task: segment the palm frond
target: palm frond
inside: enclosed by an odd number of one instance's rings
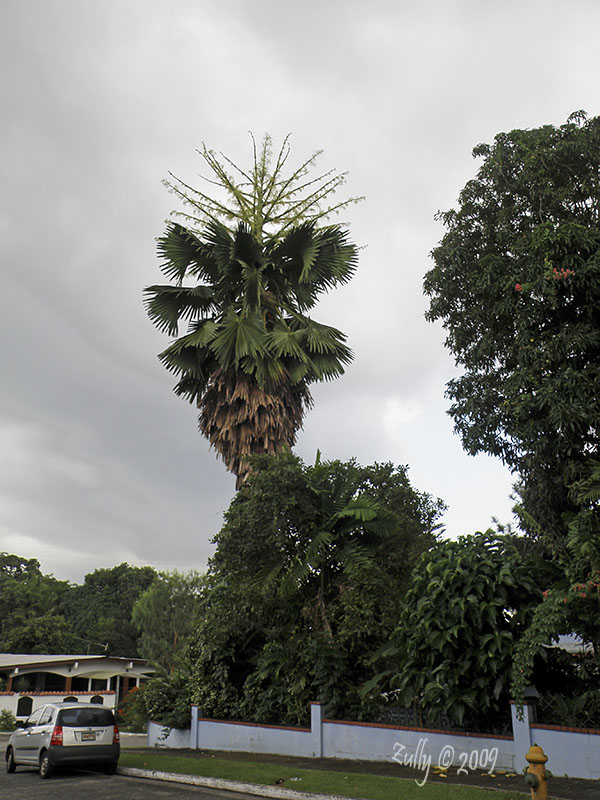
[[[312,368],[311,381],[328,381],[340,377],[345,373],[341,361],[338,357],[327,354],[321,355],[311,355],[311,362]]]
[[[358,259],[358,252],[356,246],[349,241],[347,232],[338,227],[331,227],[317,232],[318,238],[318,256],[313,263],[311,271],[304,280],[310,280],[320,291],[332,289],[337,285],[347,283],[353,276],[357,267]]]
[[[265,348],[265,353],[263,357],[255,357],[242,359],[240,366],[243,372],[254,377],[259,386],[274,389],[289,381],[290,379],[290,374],[288,369],[281,358],[277,358]]]
[[[177,395],[186,399],[192,404],[197,405],[201,399],[208,385],[208,375],[203,375],[202,379],[194,377],[188,373],[175,385],[174,390]]]
[[[278,320],[273,328],[266,336],[266,346],[269,352],[278,357],[285,356],[289,356],[295,359],[302,364],[310,364],[310,359],[303,346],[306,336],[306,330],[293,330],[282,320]]]
[[[182,226],[176,223],[168,223],[165,235],[157,239],[157,249],[159,256],[163,261],[161,269],[165,275],[171,279],[181,281],[186,274],[190,265],[196,262],[201,246],[197,236]]]
[[[346,505],[337,515],[338,518],[349,518],[361,522],[367,522],[375,519],[381,510],[380,504],[372,498],[364,495],[360,495],[351,499]]]
[[[180,284],[186,275],[198,275],[205,280],[213,281],[218,278],[219,268],[214,259],[215,251],[192,231],[177,223],[168,223],[165,235],[157,239],[157,251],[160,259],[162,259],[161,269],[166,276]]]
[[[322,530],[315,533],[303,558],[298,558],[294,564],[288,571],[282,583],[283,593],[292,592],[297,589],[298,585],[305,581],[309,575],[317,570],[324,555],[331,546],[333,539],[332,531]]]
[[[373,566],[375,562],[373,557],[368,548],[359,542],[347,542],[337,548],[336,553],[339,562],[342,566],[345,572],[351,575],[358,573]]]
[[[309,352],[321,354],[334,354],[345,363],[349,363],[352,359],[352,351],[345,345],[346,337],[342,332],[335,328],[317,322],[311,319],[305,318],[306,328],[306,339]]]
[[[149,317],[158,329],[172,336],[177,335],[179,320],[191,321],[205,315],[215,308],[215,301],[212,288],[208,286],[200,285],[193,287],[162,285],[157,285],[144,288],[144,304]]]
[[[264,355],[265,351],[265,330],[261,319],[257,314],[237,315],[233,309],[229,309],[210,345],[217,360],[223,369],[237,368],[241,359],[248,356],[252,357]]]

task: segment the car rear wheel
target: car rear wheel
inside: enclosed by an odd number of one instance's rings
[[[116,773],[117,769],[117,762],[110,762],[112,763],[108,763],[103,766],[103,772],[108,775],[113,775]]]
[[[12,747],[7,749],[6,756],[6,773],[14,773],[16,769],[16,765],[13,752]]]
[[[42,779],[50,778],[53,772],[53,768],[50,762],[49,756],[47,750],[41,754],[39,762],[39,774]]]

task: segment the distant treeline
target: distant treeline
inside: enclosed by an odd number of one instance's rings
[[[108,653],[116,656],[135,657],[140,655],[138,630],[132,620],[133,607],[140,596],[159,575],[151,566],[133,567],[125,563],[114,567],[98,569],[86,575],[82,585],[73,584],[42,573],[37,559],[27,559],[14,554],[0,553],[0,652],[45,654],[62,653]]]

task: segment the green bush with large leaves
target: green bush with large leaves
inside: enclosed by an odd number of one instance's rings
[[[387,645],[381,649],[376,664],[386,667],[364,687],[364,693],[385,688],[392,691],[399,705],[415,708],[424,724],[435,723],[444,718],[459,725],[492,724],[494,719],[504,716],[508,707],[510,671],[514,647],[529,616],[529,608],[542,597],[533,577],[533,566],[518,538],[489,531],[459,538],[455,541],[440,541],[421,557],[417,564],[400,622]]]

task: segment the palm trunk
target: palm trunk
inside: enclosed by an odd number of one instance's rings
[[[272,391],[261,389],[253,377],[238,373],[226,373],[219,369],[213,375],[209,386],[199,402],[199,428],[223,460],[228,470],[236,475],[236,489],[240,489],[251,471],[247,456],[262,454],[275,455],[295,444],[297,430],[301,427],[304,414],[313,402],[307,386],[303,384],[281,384]]]

